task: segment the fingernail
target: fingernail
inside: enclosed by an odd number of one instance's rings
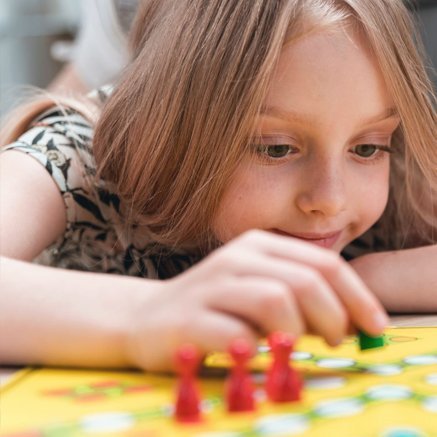
[[[388,317],[384,314],[383,313],[379,313],[374,316],[374,325],[376,326],[379,331],[383,331],[387,326],[389,321]]]

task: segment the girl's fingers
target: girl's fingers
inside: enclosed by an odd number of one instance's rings
[[[258,336],[256,331],[243,321],[233,316],[204,308],[200,307],[185,307],[181,305],[177,314],[166,314],[166,316],[174,322],[173,326],[167,323],[162,324],[162,317],[155,326],[154,333],[159,331],[160,335],[146,336],[142,333],[133,337],[132,343],[128,345],[129,353],[132,357],[132,361],[138,366],[148,371],[158,371],[174,369],[176,351],[184,344],[189,343],[195,345],[201,355],[214,351],[226,351],[233,340],[244,337],[255,354],[257,345]]]
[[[307,323],[311,330],[324,337],[329,344],[333,345],[338,344],[346,333],[348,317],[347,312],[338,298],[324,278],[314,270],[307,266],[282,259],[268,258],[255,254],[245,256],[243,261],[233,263],[235,269],[234,276],[225,281],[220,281],[208,292],[208,302],[221,310],[231,312],[250,321],[268,332],[276,330],[283,330],[291,332],[299,332],[300,328],[306,329]],[[256,289],[256,293],[252,294],[252,287]]]
[[[376,298],[368,289],[364,283],[348,264],[335,253],[307,242],[295,238],[287,237],[259,231],[253,231],[246,234],[247,238],[246,247],[251,246],[256,247],[260,251],[270,257],[280,258],[311,267],[323,276],[341,300],[354,324],[370,334],[376,335],[380,334],[388,322],[387,316],[382,306]],[[252,253],[257,251],[251,250]]]
[[[350,317],[355,326],[372,335],[380,335],[389,322],[388,317],[382,305],[373,294],[368,289],[358,275],[354,273],[351,267],[346,264],[340,268],[339,273],[332,278],[328,278],[335,288],[339,297],[348,309]]]
[[[334,346],[340,344],[343,338],[347,333],[347,329],[349,318],[346,309],[325,280],[315,272],[311,270],[298,269],[295,274],[297,280],[295,285],[291,287],[307,324],[308,330],[324,337],[329,345]]]
[[[280,259],[261,262],[257,270],[257,274],[261,275],[268,272],[276,277],[281,278],[288,286],[290,295],[293,296],[300,312],[308,328],[325,338],[330,345],[335,345],[339,343],[346,333],[348,317],[346,309],[335,293],[322,275],[309,267]]]
[[[184,333],[184,338],[195,344],[203,354],[213,351],[227,351],[233,340],[239,338],[244,338],[248,342],[254,353],[256,352],[258,337],[257,332],[253,329],[247,323],[231,315],[212,310],[210,311],[204,311],[196,315],[196,316],[189,325],[189,332]]]
[[[291,333],[298,336],[306,331],[305,324],[300,313],[299,307],[287,283],[265,277],[240,277],[229,279],[223,283],[218,283],[215,291],[209,293],[206,297],[206,303],[209,308],[228,313],[244,320],[265,334],[274,331],[282,331]]]

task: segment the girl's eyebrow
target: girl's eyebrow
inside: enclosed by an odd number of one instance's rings
[[[264,106],[261,110],[261,115],[265,115],[270,116],[281,119],[287,122],[296,122],[305,125],[312,125],[317,124],[317,120],[314,116],[310,114],[306,114],[294,111],[286,111],[283,109],[273,106]],[[398,112],[395,107],[386,108],[378,114],[367,119],[361,120],[360,124],[364,125],[368,125],[373,124],[392,118],[398,118],[399,116]]]
[[[399,114],[396,108],[394,107],[390,107],[385,109],[379,114],[362,121],[362,124],[366,125],[373,124],[393,118],[399,118]]]

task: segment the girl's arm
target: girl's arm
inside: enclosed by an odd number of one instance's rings
[[[137,365],[130,356],[128,340],[133,330],[133,319],[139,308],[143,307],[147,310],[147,299],[151,297],[160,282],[112,275],[72,271],[35,265],[31,263],[0,257],[0,285],[1,293],[0,316],[0,364],[21,364],[30,363],[51,365],[91,367],[125,367]],[[143,317],[147,317],[146,310]]]
[[[431,245],[412,249],[375,253],[359,257],[351,261],[351,265],[380,300],[388,311],[393,312],[437,312],[437,245]]]
[[[132,315],[159,283],[154,281],[100,274],[88,273],[38,266],[29,262],[63,233],[66,225],[65,207],[58,189],[47,171],[34,159],[21,152],[9,151],[0,154],[0,267],[0,363],[36,363],[87,366],[125,366],[133,363],[127,356],[125,341],[132,324]]]
[[[54,181],[39,162],[22,152],[10,150],[0,154],[0,255],[30,261],[55,241],[64,231],[66,227],[66,217],[65,206],[60,193]]]

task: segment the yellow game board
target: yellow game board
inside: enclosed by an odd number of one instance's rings
[[[269,364],[270,356],[266,346],[260,345],[259,352],[252,362],[256,384],[257,410],[252,413],[228,414],[223,400],[224,378],[213,372],[213,368],[227,368],[230,358],[222,354],[213,354],[206,359],[207,376],[200,378],[199,383],[203,397],[203,420],[200,424],[186,425],[175,423],[172,416],[174,400],[175,378],[171,376],[118,372],[37,368],[25,370],[0,391],[0,437],[70,437],[87,436],[166,437],[176,436],[209,437],[298,436],[307,437],[414,437],[437,436],[437,327],[431,328],[394,328],[386,331],[388,345],[383,349],[361,352],[357,350],[356,339],[351,337],[336,349],[328,348],[319,338],[307,336],[300,339],[293,356],[295,365],[302,373],[305,385],[302,402],[282,405],[269,403],[263,390],[264,370]]]

